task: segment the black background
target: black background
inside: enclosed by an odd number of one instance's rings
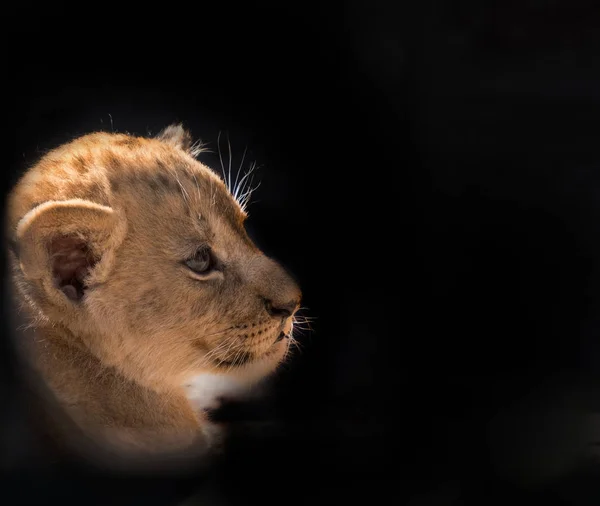
[[[311,332],[300,337],[304,349],[279,377],[275,394],[268,403],[231,411],[227,417],[272,422],[265,431],[241,432],[232,439],[228,459],[207,475],[173,478],[114,476],[79,463],[48,464],[34,442],[6,341],[2,358],[2,468],[7,479],[2,504],[30,504],[56,500],[76,504],[177,504],[195,492],[205,504],[334,504],[355,501],[417,505],[484,504],[545,500],[545,504],[597,504],[600,493],[593,459],[594,415],[600,408],[596,387],[600,370],[599,270],[600,182],[600,70],[594,2],[560,1],[447,2],[436,0],[409,3],[374,1],[262,4],[209,3],[103,4],[11,5],[5,13],[4,126],[8,149],[4,151],[3,195],[15,178],[50,148],[94,129],[151,135],[179,120],[215,151],[199,158],[217,169],[216,141],[220,131],[225,156],[229,137],[235,170],[247,146],[246,162],[257,161],[261,183],[250,209],[249,231],[261,247],[288,267],[303,287],[305,314],[316,318]]]

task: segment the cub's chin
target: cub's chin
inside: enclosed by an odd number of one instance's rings
[[[259,354],[255,353],[251,350],[238,352],[237,354],[225,359],[215,359],[213,362],[212,372],[218,374],[229,375],[241,378],[247,377],[251,381],[256,374],[268,374],[275,370],[285,357],[289,347],[289,340],[286,335],[282,332],[274,344],[265,351]]]
[[[223,401],[240,400],[247,398],[260,391],[260,384],[273,373],[284,360],[289,350],[290,340],[285,336],[276,341],[268,350],[259,356],[250,355],[244,363],[238,360],[231,363],[217,362],[209,369],[204,370],[187,379],[184,386],[186,395],[195,410],[202,411],[217,409]]]

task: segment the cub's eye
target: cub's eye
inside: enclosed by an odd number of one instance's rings
[[[202,248],[196,252],[194,256],[186,261],[185,260],[185,264],[193,271],[200,274],[205,274],[209,272],[213,269],[214,265],[213,257],[209,248]]]

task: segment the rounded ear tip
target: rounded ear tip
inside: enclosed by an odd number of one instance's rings
[[[159,132],[156,136],[158,138],[167,138],[174,135],[181,135],[186,131],[181,122],[177,123],[174,123],[166,127]]]
[[[189,150],[192,145],[192,137],[190,132],[186,129],[184,127],[182,123],[177,123],[168,126],[158,133],[155,138],[162,141],[182,149],[186,151]]]

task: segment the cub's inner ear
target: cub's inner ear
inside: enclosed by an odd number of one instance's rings
[[[80,300],[84,294],[84,279],[99,259],[95,258],[86,241],[76,236],[59,236],[51,239],[48,245],[49,255],[53,278],[56,285],[68,298],[74,301]]]
[[[193,140],[191,134],[180,124],[175,124],[167,127],[160,132],[155,138],[187,152],[193,149]]]
[[[14,238],[17,244],[16,252],[19,266],[25,280],[29,283],[36,283],[50,299],[59,304],[65,303],[65,296],[72,301],[79,301],[84,296],[85,282],[94,285],[104,283],[107,279],[115,259],[115,251],[124,238],[127,228],[126,222],[121,215],[109,207],[81,199],[73,199],[64,201],[49,201],[39,205],[28,212],[18,223]]]

